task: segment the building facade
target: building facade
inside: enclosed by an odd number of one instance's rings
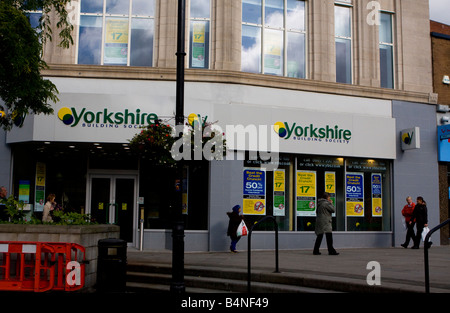
[[[436,96],[433,92],[428,0],[393,1],[345,0],[340,1],[256,0],[186,0],[186,31],[185,116],[220,126],[226,135],[228,152],[225,160],[187,162],[183,178],[185,231],[185,250],[190,251],[225,251],[230,243],[226,235],[228,220],[226,213],[239,203],[249,226],[269,215],[276,219],[280,233],[280,249],[312,248],[314,241],[315,210],[318,198],[325,191],[331,193],[336,206],[333,226],[336,247],[397,247],[405,238],[401,212],[407,196],[423,196],[428,204],[430,225],[439,224],[439,205],[436,121]],[[141,127],[159,120],[174,125],[175,107],[177,0],[160,0],[80,0],[71,2],[70,17],[74,26],[74,45],[65,51],[57,47],[57,42],[46,44],[44,58],[51,67],[42,74],[56,84],[60,94],[54,116],[27,116],[23,124],[6,135],[5,158],[10,158],[11,169],[3,177],[13,193],[29,188],[30,213],[41,211],[40,197],[53,192],[66,209],[90,213],[98,222],[117,223],[121,226],[121,236],[134,246],[139,246],[139,219],[144,219],[144,248],[156,250],[172,249],[171,224],[173,213],[173,171],[166,167],[152,165],[129,151],[128,143]],[[273,225],[262,222],[254,232],[252,246],[256,249],[273,249]],[[246,249],[244,239],[239,248]]]
[[[445,145],[449,142],[442,137],[442,132],[448,128],[449,121],[450,89],[450,61],[449,57],[450,53],[450,26],[431,20],[430,25],[432,48],[433,72],[433,85],[434,91],[438,96],[438,116],[437,121],[438,125],[438,141],[439,151],[444,153],[439,153],[439,176],[440,198],[440,222],[444,222],[450,217],[449,206],[449,197],[450,175],[449,164],[449,160],[445,152]],[[450,232],[450,228],[446,225],[440,232],[442,244],[449,244]]]

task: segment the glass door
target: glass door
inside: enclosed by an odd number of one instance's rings
[[[89,206],[88,211],[96,222],[103,224],[115,224],[120,226],[120,238],[129,242],[133,242],[134,225],[133,224],[136,205],[137,176],[133,175],[118,175],[92,174],[89,176],[88,191],[88,202]]]

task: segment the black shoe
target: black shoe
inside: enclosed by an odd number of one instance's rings
[[[430,247],[431,249],[431,247],[433,243],[434,242],[428,242],[427,245],[428,250]]]
[[[407,248],[409,246],[406,244],[402,244],[400,245],[404,248]]]
[[[329,255],[338,255],[340,254],[336,251],[332,251],[334,252],[329,252]]]
[[[315,251],[314,250],[313,255],[321,255],[321,253],[317,251]]]

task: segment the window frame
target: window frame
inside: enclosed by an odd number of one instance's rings
[[[290,77],[288,70],[289,65],[288,54],[289,41],[288,40],[289,34],[299,34],[303,35],[304,43],[303,41],[304,49],[303,54],[304,58],[303,72],[303,77],[296,77],[302,79],[308,79],[308,25],[307,21],[308,13],[308,0],[301,0],[304,5],[304,12],[303,29],[288,28],[287,22],[288,8],[288,0],[283,0],[283,27],[269,26],[266,20],[266,0],[261,0],[261,15],[260,13],[261,22],[259,23],[245,22],[241,15],[241,30],[245,27],[253,27],[259,30],[259,38],[255,37],[260,41],[259,53],[258,71],[253,71],[243,70],[242,63],[242,56],[241,59],[241,72],[247,72],[284,77]],[[265,40],[268,37],[267,32],[281,31],[282,33],[282,72],[281,74],[269,73],[266,71],[265,50],[266,43]],[[241,51],[244,50],[241,43]],[[245,13],[242,10],[242,15]]]
[[[188,60],[188,68],[197,69],[210,69],[211,63],[211,38],[212,20],[211,15],[212,17],[212,9],[213,5],[211,0],[209,0],[209,17],[192,17],[191,11],[192,7],[191,4],[193,0],[189,0],[189,8],[187,11],[188,28],[187,32],[188,36],[188,50],[187,54]],[[204,31],[209,35],[205,36],[205,63],[204,67],[192,67],[193,43],[193,31],[192,26],[194,22],[208,22],[208,29]]]
[[[86,64],[82,63],[81,65],[90,65],[113,66],[135,66],[130,64],[131,62],[131,53],[132,27],[134,19],[147,19],[153,21],[153,31],[155,31],[156,11],[156,1],[153,2],[154,8],[153,13],[155,15],[147,15],[133,14],[132,10],[133,0],[129,0],[128,9],[127,14],[113,13],[106,13],[107,0],[103,0],[103,5],[102,12],[94,13],[87,13],[81,12],[81,1],[89,1],[87,0],[81,0],[78,9],[78,36],[76,43],[75,64],[79,64],[80,35],[81,19],[84,16],[98,17],[102,19],[100,59],[99,64]],[[105,51],[106,21],[111,18],[120,19],[128,19],[128,29],[127,52],[127,59],[126,64],[105,64]],[[143,67],[153,67],[155,63],[155,55],[154,51],[155,47],[155,32],[153,35],[152,52],[153,50],[152,56],[151,65],[140,65]]]
[[[353,56],[354,58],[353,45],[354,47],[353,39],[354,35],[353,24],[354,17],[353,16],[353,5],[351,0],[345,1],[347,2],[341,1],[335,1],[334,8],[334,14],[335,22],[334,20],[335,28],[335,33],[334,37],[335,45],[336,77],[336,82],[348,84],[352,85],[354,81],[354,61]],[[342,82],[338,81],[337,70],[338,65],[336,43],[338,40],[345,41],[350,41],[350,57],[349,55],[350,65],[349,71],[350,73],[350,82]],[[338,35],[336,33],[336,7],[348,8],[349,12],[349,17],[350,37]]]
[[[394,59],[395,51],[395,46],[394,41],[395,43],[394,30],[394,14],[393,12],[385,11],[380,11],[380,25],[378,29],[379,31],[379,42],[380,64],[380,87],[382,88],[395,89],[396,80],[395,79],[395,61],[394,63],[395,57]],[[392,66],[390,73],[392,82],[392,86],[383,86],[381,79],[382,79],[381,74],[381,66],[382,68],[381,59],[381,48],[382,46],[386,46],[391,47],[391,52],[390,59]],[[390,17],[390,32],[391,42],[383,42],[380,35],[381,31],[381,18],[382,14],[387,15]]]

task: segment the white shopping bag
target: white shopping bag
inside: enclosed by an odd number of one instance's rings
[[[249,233],[248,232],[245,222],[244,223],[243,219],[238,227],[236,235],[239,237],[241,236],[245,236]]]
[[[421,235],[422,237],[423,242],[425,242],[426,235],[427,235],[429,231],[430,231],[428,227],[424,227]]]

